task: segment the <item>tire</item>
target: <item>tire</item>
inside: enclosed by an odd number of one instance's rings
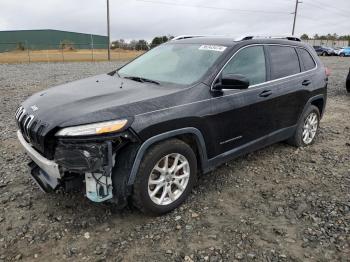
[[[327,52],[323,52],[322,55],[323,56],[327,56],[328,55]]]
[[[197,173],[197,161],[196,156],[191,147],[182,141],[177,139],[170,139],[152,146],[147,152],[141,162],[137,176],[134,183],[133,193],[132,197],[133,205],[143,212],[152,215],[160,215],[171,211],[183,203],[190,193],[196,181]],[[172,168],[182,166],[178,171],[172,171]],[[166,160],[168,158],[168,170],[165,172]],[[177,158],[178,159],[176,167],[174,164]],[[187,178],[178,179],[179,176]],[[152,199],[151,194],[155,194]],[[171,191],[171,196],[169,191]]]
[[[310,105],[300,118],[295,132],[293,136],[287,140],[288,143],[293,146],[298,147],[304,147],[313,144],[317,136],[319,128],[320,118],[320,114],[319,110],[316,106]],[[309,126],[308,130],[310,130],[310,133],[313,129],[315,134],[311,133],[313,134],[311,140],[309,135],[308,139],[304,139],[303,134],[304,136],[304,131],[307,132],[309,131],[305,131],[306,126],[306,121],[308,121],[311,115],[316,117],[317,123]],[[311,127],[315,127],[315,131],[313,128]]]
[[[345,57],[345,54],[344,53],[340,53],[339,56],[341,57]]]

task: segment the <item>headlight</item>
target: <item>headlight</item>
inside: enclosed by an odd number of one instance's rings
[[[58,131],[55,135],[58,136],[78,136],[91,135],[95,135],[109,133],[118,131],[122,129],[126,125],[128,121],[127,119],[122,119],[124,120],[118,120],[105,122],[90,124],[71,127],[64,128]]]

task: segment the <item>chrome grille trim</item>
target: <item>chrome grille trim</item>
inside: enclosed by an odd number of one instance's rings
[[[18,117],[18,122],[20,123],[22,119],[25,115],[26,110],[24,108],[20,113]]]
[[[18,121],[20,117],[25,111],[24,108],[22,106],[18,108],[16,112],[16,113],[15,117]]]
[[[29,141],[31,141],[32,140],[31,135],[31,131],[30,129],[35,121],[33,121],[35,118],[35,116],[33,115],[26,114],[26,111],[23,106],[20,106],[16,111],[15,117],[17,121],[18,126],[26,140]]]
[[[16,123],[17,121],[18,131],[22,134],[22,138],[26,140],[26,142],[30,144],[37,150],[42,153],[44,153],[44,139],[42,135],[42,133],[45,128],[46,124],[39,120],[35,114],[34,113],[30,114],[32,112],[28,109],[29,113],[23,106],[21,106],[17,108],[15,115]]]
[[[24,135],[26,136],[29,141],[30,139],[30,133],[29,135],[30,130],[30,126],[32,125],[34,117],[34,115],[29,115],[25,120],[23,124]]]
[[[18,107],[15,114],[15,118],[18,119],[18,116],[19,112],[24,108],[21,106],[19,107]]]

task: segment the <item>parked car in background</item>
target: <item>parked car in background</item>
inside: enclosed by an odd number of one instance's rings
[[[335,53],[334,49],[329,47],[323,46],[313,46],[313,47],[318,55],[326,56],[330,56],[335,55]]]
[[[350,56],[350,47],[344,47],[344,48],[340,50],[339,55],[339,56],[343,57],[348,56]]]
[[[335,55],[339,56],[341,52],[344,48],[345,47],[337,47],[335,48],[334,49]]]
[[[346,80],[346,86],[347,92],[349,92],[350,94],[350,67],[349,69],[349,73]]]

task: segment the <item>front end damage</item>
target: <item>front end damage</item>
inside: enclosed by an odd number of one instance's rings
[[[20,131],[17,133],[19,140],[32,160],[29,164],[31,176],[42,191],[47,192],[55,191],[60,188],[67,192],[74,191],[80,191],[85,192],[86,197],[93,202],[101,202],[108,201],[118,203],[122,199],[126,199],[128,190],[125,189],[127,180],[126,173],[117,171],[128,169],[128,165],[131,165],[137,151],[139,141],[135,135],[127,130],[121,133],[112,135],[86,138],[57,138],[55,141],[54,151],[52,160],[47,159],[41,154],[25,139]]]

